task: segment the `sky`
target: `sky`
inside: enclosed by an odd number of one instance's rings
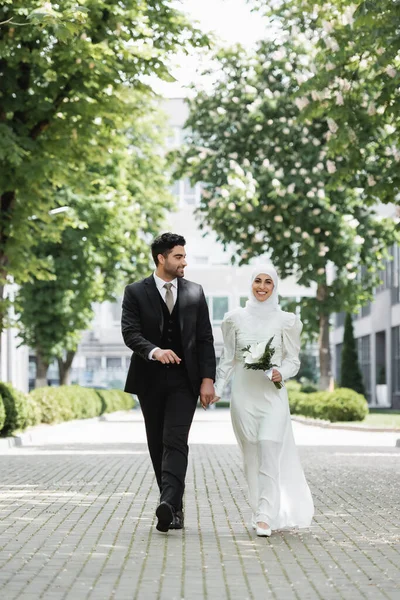
[[[197,21],[197,25],[203,32],[214,32],[225,46],[240,43],[246,47],[251,48],[260,38],[265,37],[267,24],[260,14],[252,13],[246,0],[176,0],[177,7],[187,13],[191,21]],[[204,56],[204,50],[200,53],[196,51],[189,56],[180,55],[176,57],[174,67],[170,70],[177,81],[173,83],[157,82],[152,83],[156,90],[162,95],[168,98],[187,96],[190,92],[184,87],[201,80],[198,71],[210,64]]]

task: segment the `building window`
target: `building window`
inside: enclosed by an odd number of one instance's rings
[[[213,324],[218,324],[222,321],[225,314],[229,309],[229,298],[225,296],[214,296],[210,297],[205,297],[209,308],[210,319]]]
[[[345,312],[335,313],[335,326],[338,327],[344,326],[346,313]]]
[[[245,307],[248,299],[248,296],[241,296],[240,299],[240,307]]]
[[[111,313],[112,317],[112,320],[119,323],[121,321],[122,311],[122,307],[121,300],[117,301],[119,302],[112,302],[108,303],[109,309]]]
[[[393,400],[392,404],[396,407],[400,405],[400,326],[392,327],[392,386]]]
[[[100,370],[101,366],[101,357],[86,357],[86,370],[89,371],[95,371]]]
[[[392,271],[392,276],[391,281],[392,279],[391,298],[392,304],[400,303],[400,246],[395,245],[392,252],[393,256],[393,260],[391,265]]]
[[[188,177],[183,180],[176,181],[171,188],[171,192],[176,199],[179,206],[197,206],[200,204],[201,190],[201,184],[198,183],[197,182],[193,188]]]
[[[122,365],[122,361],[121,357],[107,357],[106,360],[106,365],[107,369],[111,369],[113,370],[117,369],[121,369]]]
[[[371,363],[370,340],[370,336],[368,335],[358,338],[358,357],[367,399],[369,403],[371,400]]]

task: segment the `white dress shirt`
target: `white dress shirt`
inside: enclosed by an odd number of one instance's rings
[[[153,274],[157,289],[165,303],[167,289],[164,287],[165,283],[171,283],[172,285],[171,290],[173,295],[174,305],[175,305],[177,299],[178,289],[178,282],[176,278],[169,282],[165,281],[156,275],[155,271]],[[149,360],[152,360],[153,355],[155,351],[160,348],[156,347],[150,352],[148,356]]]

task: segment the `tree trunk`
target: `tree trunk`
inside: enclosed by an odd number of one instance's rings
[[[70,372],[72,364],[76,351],[67,351],[65,361],[58,357],[59,377],[59,385],[69,385],[70,381]]]
[[[45,360],[42,356],[39,351],[36,351],[36,363],[37,367],[36,372],[35,388],[43,387],[47,386],[47,371],[49,366],[49,362]]]
[[[327,288],[326,284],[318,284],[317,296],[318,302],[321,302],[319,313],[319,353],[320,371],[319,390],[328,390],[332,388],[331,360],[330,343],[330,330],[329,319],[330,315],[324,310],[324,302],[327,298]]]

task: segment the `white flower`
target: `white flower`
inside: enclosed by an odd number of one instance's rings
[[[232,97],[232,102],[237,104],[238,103],[240,102],[239,98],[237,96],[233,96],[235,97]]]
[[[394,78],[396,75],[396,69],[393,67],[388,65],[385,70],[385,71],[390,77]]]
[[[297,107],[300,111],[304,109],[309,103],[309,100],[305,97],[300,97],[302,98],[297,98],[295,99],[295,103]]]
[[[319,234],[321,232],[321,228],[317,227],[318,228],[314,228],[313,233],[315,234]]]
[[[313,198],[315,197],[315,193],[311,190],[307,192],[306,196],[309,198]]]
[[[381,47],[376,50],[376,51],[378,55],[382,55],[385,51],[386,50],[382,47]]]
[[[235,211],[236,209],[236,205],[232,202],[228,204],[228,209],[232,211]]]
[[[312,213],[315,215],[319,215],[321,213],[321,209],[317,208],[313,209]]]
[[[365,239],[362,237],[358,235],[356,237],[355,235],[354,242],[358,245],[362,245],[364,243]]]
[[[280,187],[280,181],[278,179],[274,178],[271,183],[274,188]]]
[[[286,127],[283,129],[283,133],[286,135],[289,135],[290,133],[290,129]]]
[[[303,230],[302,237],[304,239],[309,239],[310,237],[308,233],[304,231]]]
[[[376,181],[372,175],[368,175],[367,181],[368,179],[368,184],[369,186],[373,186],[376,185]]]
[[[243,161],[243,165],[248,168],[248,166],[249,168],[251,164],[250,162],[246,157]]]
[[[327,169],[330,174],[332,174],[336,172],[336,166],[334,162],[329,160],[327,162]]]
[[[336,39],[331,37],[326,37],[324,41],[325,41],[325,44],[327,47],[328,48],[334,52],[337,52],[339,49],[339,45]]]
[[[257,124],[254,129],[255,129],[256,132],[262,131],[263,128],[261,124]]]
[[[274,217],[274,221],[277,222],[283,222],[283,217],[280,215],[275,215]]]
[[[301,233],[301,228],[298,226],[297,225],[294,229],[295,232],[297,233]]]
[[[267,158],[265,160],[264,158],[262,165],[264,166],[262,167],[268,168],[272,165],[271,164],[268,158]]]
[[[328,126],[329,130],[333,133],[335,133],[337,132],[339,127],[338,126],[336,122],[331,118],[328,118],[327,121]]]
[[[325,191],[323,189],[319,189],[317,193],[317,197],[320,199],[324,199],[325,197]]]
[[[295,186],[296,187],[294,183],[292,183],[288,186],[287,190],[289,194],[293,194],[295,190]]]
[[[259,343],[255,343],[250,345],[249,349],[245,351],[243,355],[245,359],[245,364],[253,364],[259,362],[259,361],[264,353],[266,345],[264,341]]]
[[[284,175],[284,173],[283,168],[278,169],[275,173],[276,177],[278,178],[282,178]]]
[[[228,198],[230,194],[229,195],[229,191],[225,188],[223,188],[220,193],[223,198]]]
[[[236,153],[232,153],[228,155],[231,158],[235,160],[237,160],[238,156],[239,155],[235,152]]]
[[[227,111],[222,107],[218,107],[217,109],[217,113],[220,115],[225,115]]]
[[[284,235],[285,238],[290,238],[291,234],[290,235],[290,231],[285,231],[283,235]]]
[[[267,124],[271,126],[273,123],[273,119],[269,119],[267,122]]]
[[[324,20],[322,23],[323,28],[326,33],[330,33],[333,31],[334,27],[334,25],[332,21],[328,21]]]
[[[368,107],[367,115],[372,116],[376,114],[376,107],[374,103],[372,102],[371,102]]]
[[[350,273],[348,273],[348,279],[352,280],[356,278],[356,273],[354,272]]]
[[[336,99],[336,104],[340,106],[340,105],[344,105],[344,100],[343,96],[341,92],[337,92],[335,93]]]
[[[328,62],[325,67],[326,70],[329,71],[334,70],[335,68],[335,64],[330,62]]]
[[[245,93],[248,94],[252,95],[257,93],[257,89],[255,87],[250,85],[246,85],[244,89]]]
[[[319,275],[323,275],[325,273],[325,269],[324,268],[320,268],[317,270],[317,274]]]

